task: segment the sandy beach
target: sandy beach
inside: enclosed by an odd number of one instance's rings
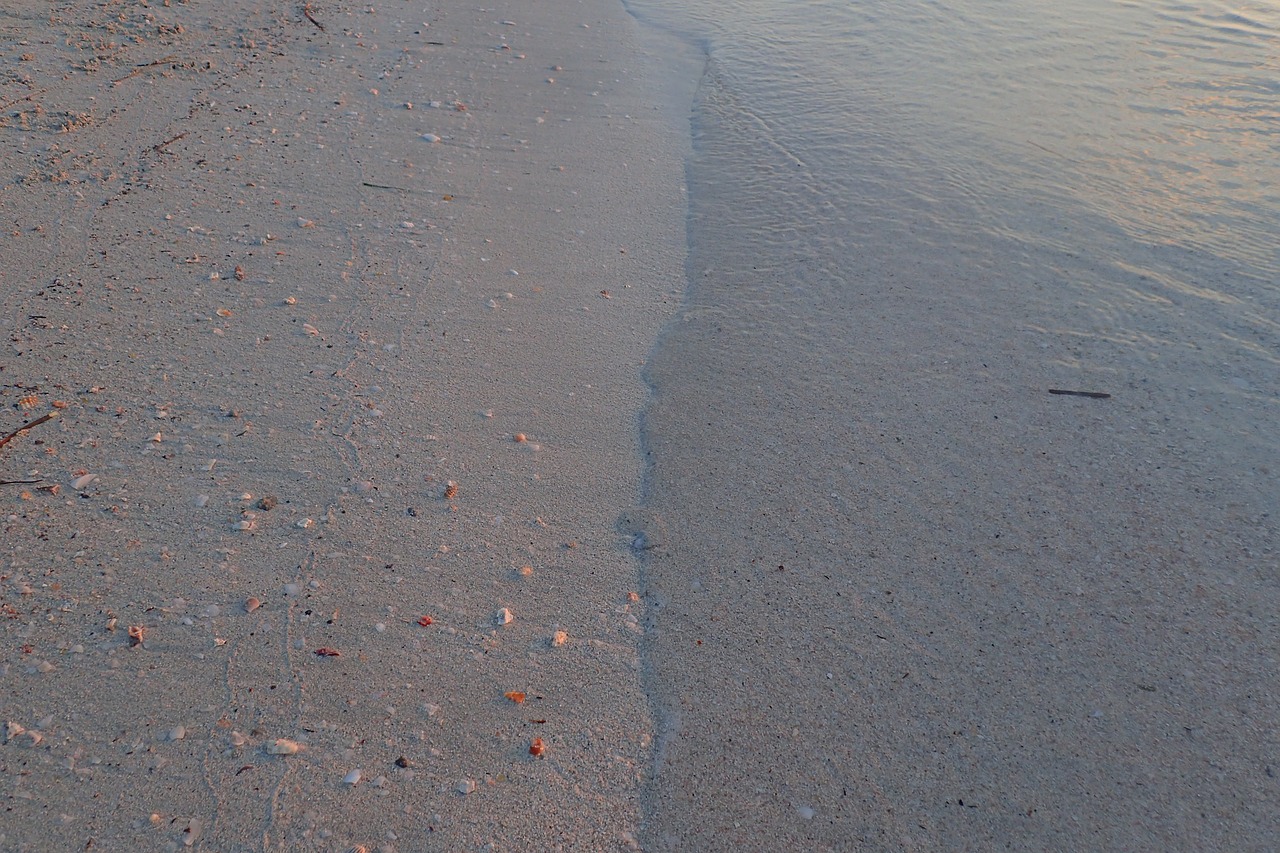
[[[1027,258],[1025,280],[959,271],[950,235],[872,212],[829,231],[824,183],[739,96],[731,65],[604,0],[487,5],[226,0],[13,0],[0,14],[0,198],[4,352],[0,359],[0,740],[0,850],[417,851],[504,850],[1267,850],[1277,836],[1277,590],[1274,323],[1261,301],[1131,278],[1106,293],[1073,292]],[[939,221],[956,213],[930,194]]]
[[[5,353],[0,363],[5,432],[49,411],[58,413],[0,449],[3,485],[3,684],[4,850],[100,849],[308,850],[617,849],[637,844],[639,787],[648,770],[652,724],[639,676],[638,564],[616,522],[637,499],[641,470],[636,419],[647,394],[640,372],[653,339],[683,293],[685,117],[656,96],[675,84],[679,56],[656,59],[620,6],[601,3],[420,7],[324,2],[277,5],[239,2],[8,4],[0,16],[6,50],[2,85]]]

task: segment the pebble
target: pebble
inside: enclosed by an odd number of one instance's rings
[[[464,779],[459,782],[456,789],[460,795],[467,795],[475,791],[477,787],[477,783],[471,779]]]
[[[502,608],[494,615],[494,621],[499,625],[506,625],[510,623],[514,620],[514,616],[509,608]]]

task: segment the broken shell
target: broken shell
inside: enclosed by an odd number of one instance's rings
[[[514,691],[509,691],[504,694],[507,699],[517,704],[520,704],[524,702],[526,698],[526,694],[524,692]]]
[[[126,630],[132,646],[138,646],[142,644],[145,638],[146,630],[145,626],[136,625],[132,625]]]
[[[362,776],[362,772],[358,769],[354,769],[347,774],[342,780],[343,784],[354,786],[360,783]]]
[[[91,474],[86,474],[77,478],[72,484],[74,489],[79,490],[83,490],[95,480],[97,479],[97,475]]]
[[[279,738],[267,744],[266,749],[268,754],[285,756],[297,754],[303,750],[304,746],[292,740],[283,738]]]
[[[458,494],[459,488],[457,483],[452,480],[448,481],[443,495],[445,499],[452,499]]]
[[[554,632],[551,640],[552,646],[561,647],[566,645],[569,639],[567,632],[560,630]]]
[[[459,782],[456,789],[459,794],[466,795],[475,791],[477,787],[477,783],[471,779],[464,779]]]
[[[502,608],[494,615],[494,621],[499,625],[506,625],[510,623],[515,619],[510,609],[506,608]]]
[[[536,757],[542,756],[546,750],[546,746],[542,738],[536,736],[531,742],[529,748],[529,754]]]
[[[244,602],[243,606],[246,613],[252,613],[261,607],[261,601],[255,597],[250,597]]]

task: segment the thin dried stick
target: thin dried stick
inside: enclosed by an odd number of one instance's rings
[[[58,411],[53,411],[29,422],[9,433],[0,439],[0,447],[2,447],[10,441],[22,433],[38,425],[54,419],[58,416]]]
[[[303,13],[305,17],[321,31],[325,31],[325,28],[313,15],[310,2],[304,3]]]

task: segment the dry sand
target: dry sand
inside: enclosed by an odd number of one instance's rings
[[[635,421],[648,393],[640,376],[649,347],[683,291],[685,115],[665,109],[685,58],[651,53],[622,7],[600,2],[526,5],[202,2],[20,2],[0,12],[5,49],[0,83],[5,354],[0,362],[5,431],[49,410],[60,414],[0,448],[3,489],[2,602],[3,850],[137,849],[308,850],[614,849],[634,843],[653,727],[639,675],[638,563],[615,525],[642,480]]]

